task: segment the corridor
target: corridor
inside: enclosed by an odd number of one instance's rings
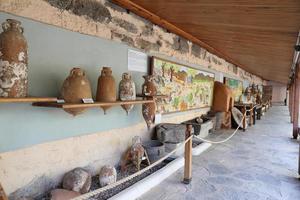
[[[183,175],[183,168],[169,178],[140,198],[143,200],[150,200],[154,199],[159,200],[201,200],[268,200],[300,200],[300,182],[297,177],[299,141],[291,139],[292,127],[289,116],[288,109],[286,106],[273,106],[261,120],[257,121],[255,126],[249,127],[246,132],[239,131],[231,140],[225,143],[213,146],[198,157],[193,157],[193,177],[191,185],[185,185],[180,182]],[[227,137],[231,132],[217,136],[218,139]]]

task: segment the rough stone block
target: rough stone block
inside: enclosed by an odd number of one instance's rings
[[[208,136],[210,130],[213,129],[213,124],[212,120],[209,120],[201,124],[201,128],[200,132],[199,137],[203,138]]]
[[[177,36],[176,35],[173,39],[173,43],[172,48],[175,50],[179,50],[181,54],[189,53],[189,48],[188,41],[185,39],[181,37]]]
[[[160,124],[156,126],[156,132],[158,140],[162,142],[177,143],[179,143],[185,141],[185,136],[186,126],[182,124]]]
[[[77,192],[84,193],[88,192],[91,186],[91,175],[89,172],[82,168],[76,168],[66,173],[63,179],[63,188],[69,190],[71,190]]]
[[[138,47],[147,51],[151,51],[150,50],[154,51],[158,51],[161,46],[162,45],[160,41],[158,41],[155,43],[150,42],[146,40],[139,38],[141,39],[138,39],[136,40],[137,44]]]
[[[112,31],[112,35],[111,33],[112,39],[116,39],[120,40],[120,41],[125,43],[131,46],[134,46],[134,40],[130,37],[124,34],[122,34],[115,32]]]
[[[107,165],[106,165],[102,167],[99,174],[99,178],[100,186],[103,187],[110,184],[115,183],[117,179],[117,173],[115,168],[111,166]]]
[[[201,51],[201,47],[200,46],[193,43],[192,45],[192,49],[191,50],[192,54],[196,57],[200,57]]]
[[[91,19],[95,21],[107,23],[110,22],[112,17],[108,9],[101,2],[93,1],[75,0],[71,1],[51,0],[47,0],[48,3],[53,6],[58,8],[58,9],[71,11],[72,12],[76,15],[81,16],[86,16]]]
[[[138,31],[138,29],[135,24],[132,23],[122,19],[118,18],[113,18],[113,22],[117,25],[129,32],[134,33],[136,34]]]

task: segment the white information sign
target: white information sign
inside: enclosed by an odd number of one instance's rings
[[[137,51],[129,49],[128,52],[128,69],[129,71],[146,72],[148,71],[148,58],[147,54]]]

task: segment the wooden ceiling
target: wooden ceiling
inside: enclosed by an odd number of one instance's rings
[[[197,43],[206,48],[210,51],[238,65],[242,68],[267,80],[271,80],[281,82],[287,84],[292,63],[294,48],[300,26],[300,0],[150,0],[115,0],[114,2],[148,19],[153,22],[187,38]]]

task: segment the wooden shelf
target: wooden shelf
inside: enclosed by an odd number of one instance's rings
[[[25,103],[28,102],[26,103],[42,102],[56,102],[57,100],[57,98],[53,97],[32,97],[16,98],[8,98],[0,97],[0,103],[23,103],[21,102]]]
[[[154,103],[154,100],[134,100],[130,101],[124,101],[106,102],[98,102],[85,104],[83,103],[73,104],[75,103],[65,103],[47,102],[39,102],[33,103],[33,106],[46,107],[50,107],[66,109],[77,108],[91,108],[96,107],[115,106],[124,105],[135,104]]]
[[[144,98],[151,97],[155,99],[165,98],[169,98],[169,96],[167,95],[151,95],[137,94],[137,97],[143,97]]]

